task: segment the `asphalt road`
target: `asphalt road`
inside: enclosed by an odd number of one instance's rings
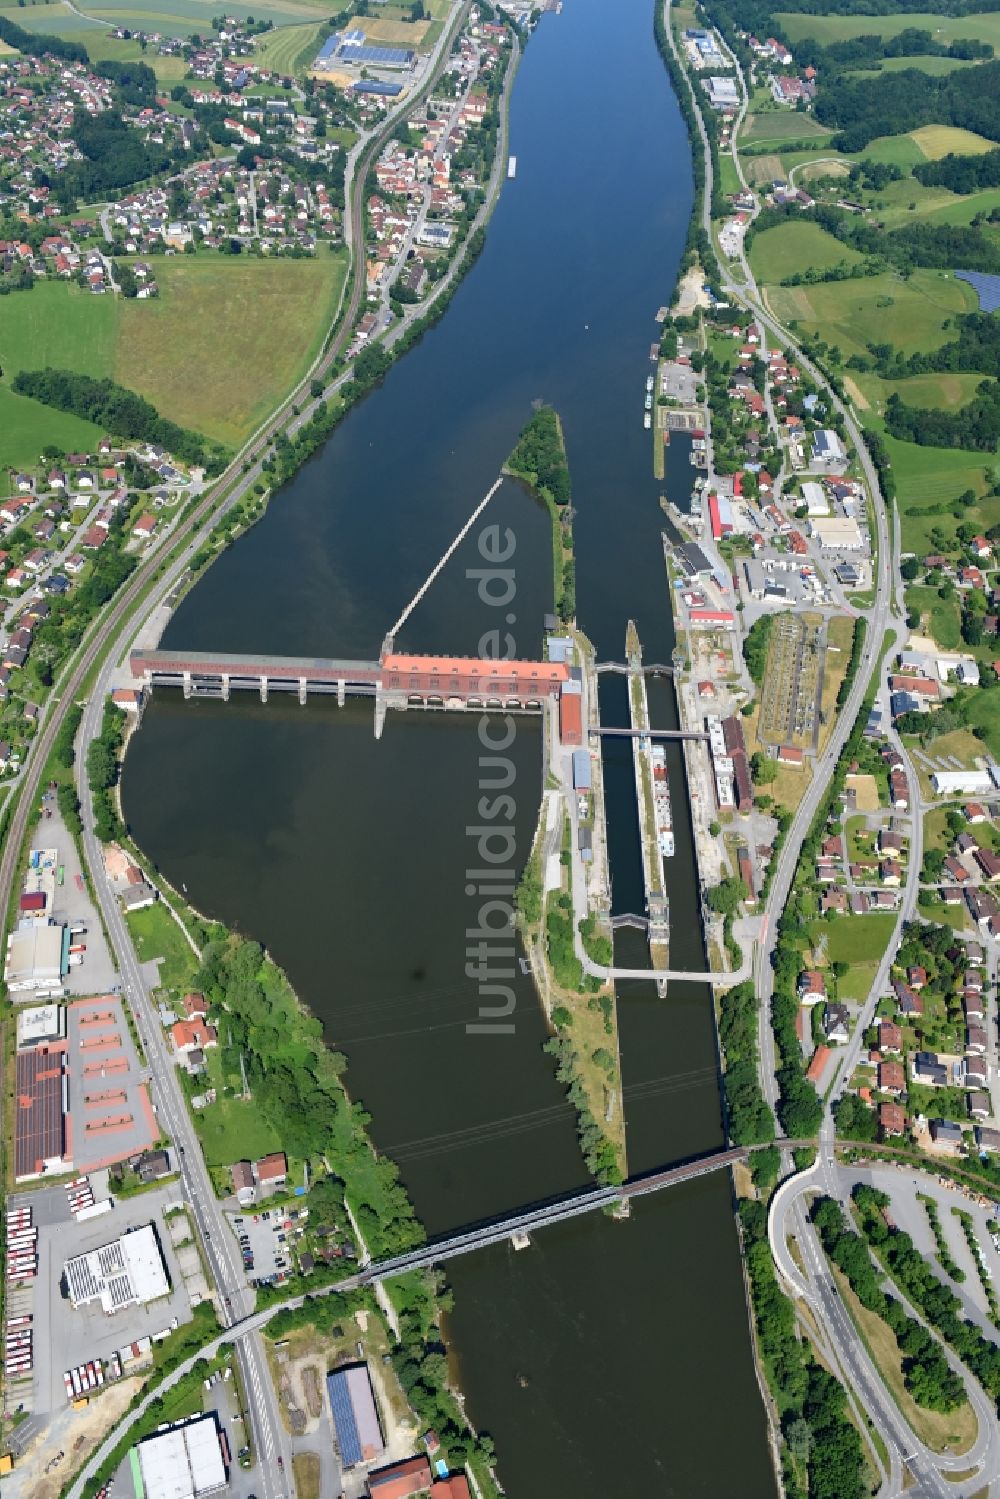
[[[829,385],[824,375],[805,355],[792,336],[765,308],[744,252],[739,261],[745,280],[738,282],[722,267],[721,289],[751,311],[760,325],[769,330],[824,392],[825,399],[843,418],[872,499],[877,537],[876,597],[867,617],[868,623],[865,645],[856,675],[824,751],[817,757],[810,785],[799,805],[777,860],[754,966],[754,979],[759,1002],[759,1039],[761,1082],[769,1105],[775,1111],[778,1099],[777,1062],[769,1011],[773,988],[772,958],[777,937],[777,918],[786,906],[802,842],[825,795],[831,776],[863,703],[873,670],[881,658],[883,637],[890,624],[897,622],[892,614],[893,599],[892,558],[886,509],[876,472],[853,415]],[[706,177],[703,199],[703,228],[711,241],[711,207],[713,192],[712,157],[701,114],[701,103],[692,89],[703,146]],[[747,111],[749,94],[742,68],[736,63],[743,102],[733,132],[733,158],[742,186],[748,189],[735,147],[739,127]],[[667,32],[674,44],[669,20],[670,0],[665,0]],[[752,218],[761,210],[757,199]]]
[[[949,1363],[962,1379],[979,1424],[974,1445],[964,1454],[934,1453],[918,1440],[887,1391],[856,1330],[834,1282],[817,1237],[805,1213],[805,1197],[815,1191],[841,1199],[860,1173],[830,1166],[821,1158],[812,1169],[785,1180],[772,1200],[769,1216],[769,1241],[778,1272],[795,1297],[811,1308],[836,1356],[836,1360],[889,1449],[892,1473],[882,1492],[894,1495],[902,1493],[901,1472],[903,1462],[917,1478],[917,1494],[940,1495],[976,1494],[1000,1472],[1000,1438],[994,1406],[967,1368],[945,1347]],[[786,1243],[790,1233],[798,1244],[804,1267],[801,1271]],[[981,1470],[964,1484],[944,1476],[974,1469]]]
[[[363,195],[368,167],[401,117],[430,92],[440,67],[470,10],[470,0],[465,0],[436,45],[420,89],[388,113],[373,136],[358,143],[349,160],[344,239],[351,244],[354,273],[339,332],[280,409],[255,433],[190,516],[177,527],[169,545],[187,542],[166,567],[160,554],[139,565],[125,589],[97,621],[77,653],[74,664],[47,703],[28,764],[21,777],[19,796],[0,858],[0,909],[8,909],[31,816],[38,802],[45,767],[69,705],[78,700],[95,665],[103,663],[87,704],[78,744],[78,770],[85,764],[87,747],[99,731],[113,668],[149,613],[175,588],[202,542],[201,522],[223,516],[261,478],[261,461],[274,434],[284,425],[291,405],[307,396],[312,379],[326,373],[347,344],[365,294]],[[89,791],[81,786],[85,851],[128,999],[146,1052],[160,1123],[178,1148],[182,1178],[206,1257],[231,1321],[245,1317],[253,1297],[237,1261],[236,1248],[224,1224],[151,999],[118,904],[105,879],[100,850],[93,833]],[[253,1439],[260,1466],[259,1488],[264,1499],[276,1499],[293,1490],[289,1449],[259,1337],[241,1338],[238,1345],[250,1412]],[[306,421],[317,403],[310,398],[295,425]],[[131,617],[142,593],[156,581],[143,608]],[[397,337],[418,311],[409,311],[394,331]],[[217,497],[235,480],[230,496],[219,505]],[[500,182],[497,165],[491,184]]]
[[[890,740],[901,754],[911,789],[911,833],[907,879],[896,929],[877,972],[851,1042],[845,1050],[825,1112],[815,1170],[789,1179],[779,1190],[771,1222],[771,1249],[780,1272],[796,1295],[811,1306],[825,1337],[834,1347],[844,1380],[872,1419],[890,1450],[890,1469],[882,1492],[899,1493],[903,1461],[915,1476],[919,1493],[942,1496],[959,1490],[941,1477],[940,1467],[972,1467],[971,1456],[948,1464],[919,1445],[889,1396],[838,1295],[812,1229],[801,1212],[800,1194],[814,1186],[838,1197],[841,1189],[834,1159],[834,1127],[830,1105],[848,1081],[884,985],[899,932],[916,908],[922,853],[922,824],[918,779],[899,739],[890,731]],[[887,509],[876,472],[853,415],[793,339],[765,307],[743,250],[738,258],[744,281],[738,283],[721,265],[721,290],[750,310],[762,328],[769,329],[824,392],[828,402],[842,417],[872,499],[877,545],[874,606],[867,612],[867,634],[859,667],[826,747],[817,759],[812,780],[798,808],[778,858],[756,956],[754,978],[759,1004],[760,1083],[774,1113],[779,1099],[776,1050],[770,1016],[777,921],[786,906],[803,841],[824,797],[838,759],[861,709],[873,673],[882,658],[884,635],[892,627],[903,640],[906,627],[895,596],[898,571],[898,516],[893,547],[890,543]],[[987,1464],[986,1477],[993,1480],[1000,1471],[995,1412],[967,1370],[956,1361],[980,1418],[979,1454]],[[703,200],[703,227],[711,241],[712,159],[697,93],[685,68],[703,147],[706,178]],[[736,148],[739,127],[748,109],[749,93],[742,69],[735,59],[743,101],[732,134],[732,158],[743,188],[747,187]],[[801,1273],[786,1249],[787,1213],[793,1207],[806,1273]],[[670,24],[670,0],[664,0],[667,35],[681,67]],[[757,197],[752,218],[761,210]]]
[[[130,1006],[145,1054],[159,1125],[170,1138],[177,1154],[184,1197],[191,1210],[206,1260],[223,1304],[220,1309],[225,1324],[245,1317],[253,1308],[253,1295],[245,1279],[235,1243],[215,1195],[151,993],[147,986],[117,898],[105,874],[101,846],[94,833],[93,803],[86,784],[85,748],[99,733],[115,661],[106,660],[86,708],[79,738],[82,751],[77,758],[85,856],[121,978],[125,1002]],[[264,1499],[278,1499],[289,1491],[291,1456],[259,1337],[241,1340],[237,1346],[248,1401],[254,1450],[260,1467],[258,1486]]]

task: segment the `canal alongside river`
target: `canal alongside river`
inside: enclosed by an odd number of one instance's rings
[[[692,202],[691,148],[653,39],[650,0],[569,0],[531,39],[514,88],[510,150],[518,155],[518,178],[505,186],[481,256],[441,321],[277,497],[264,520],[215,565],[169,623],[167,647],[375,657],[385,631],[494,478],[537,397],[556,405],[564,424],[574,489],[579,621],[603,658],[622,659],[627,619],[636,618],[647,660],[670,660],[673,638],[660,536],[663,521],[641,409],[656,309],[672,290]],[[573,1116],[541,1047],[547,1033],[532,986],[519,976],[511,1034],[474,1034],[481,997],[465,972],[467,936],[480,906],[465,873],[481,864],[476,835],[481,748],[473,720],[391,713],[376,745],[368,703],[188,702],[159,693],[131,745],[122,782],[125,814],[143,848],[198,907],[264,942],[350,1062],[347,1087],[373,1114],[372,1138],[394,1157],[430,1234],[585,1183]],[[548,1496],[774,1494],[762,1409],[755,1381],[727,1178],[718,1175],[641,1202],[625,1224],[594,1216],[547,1230],[522,1254],[505,1245],[451,1264],[450,1334],[473,1421],[496,1437],[501,1477],[514,1499]],[[716,1146],[722,1139],[710,996],[699,986],[676,986],[664,1002],[647,983],[623,984],[619,1005],[630,1170],[639,1171]],[[465,543],[401,632],[403,649],[473,653],[484,630],[510,630],[519,656],[537,655],[552,589],[547,516],[517,485],[505,483],[484,520],[514,533],[513,599],[499,609],[477,596],[477,531]],[[608,815],[616,910],[642,909],[631,748],[622,740],[607,748]],[[680,754],[670,751],[678,854],[668,865],[672,962],[702,963],[697,893]],[[540,725],[520,720],[513,749],[517,869],[528,851],[541,791]],[[628,721],[623,681],[601,685],[606,721]],[[651,684],[653,722],[674,722],[670,689]],[[636,934],[624,933],[619,955],[644,962]]]

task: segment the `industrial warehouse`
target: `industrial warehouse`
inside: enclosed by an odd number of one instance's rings
[[[65,1045],[49,1046],[40,1045],[16,1053],[15,1176],[16,1181],[26,1181],[67,1167],[65,1120],[66,1104]]]
[[[327,1376],[327,1388],[343,1465],[347,1469],[378,1458],[385,1450],[367,1364],[360,1363],[335,1370]]]
[[[197,1499],[223,1490],[227,1485],[226,1462],[223,1455],[224,1434],[220,1432],[214,1416],[206,1415],[147,1438],[131,1451],[135,1493],[145,1495],[145,1499]]]
[[[364,31],[359,28],[343,33],[334,33],[325,43],[314,61],[314,68],[319,71],[332,72],[345,67],[373,67],[397,70],[408,70],[412,68],[416,54],[413,50],[368,43]]]
[[[74,1257],[66,1262],[64,1275],[72,1305],[79,1308],[99,1299],[105,1314],[111,1315],[133,1304],[150,1302],[169,1294],[170,1286],[155,1229],[150,1223],[86,1254]]]

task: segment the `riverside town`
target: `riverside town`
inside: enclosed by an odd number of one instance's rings
[[[4,1499],[623,1499],[642,1492],[678,1499],[1000,1499],[1000,21],[982,0],[538,0],[280,0],[227,12],[203,0],[0,0],[0,1171],[0,1478]]]

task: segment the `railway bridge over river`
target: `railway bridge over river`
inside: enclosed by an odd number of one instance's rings
[[[376,1282],[464,1255],[509,1238],[516,1243],[536,1229],[591,1212],[625,1205],[632,1200],[729,1167],[747,1159],[750,1153],[746,1147],[728,1147],[712,1153],[612,1186],[588,1190],[522,1210],[505,1218],[464,1229],[444,1239],[390,1259],[373,1263],[361,1270],[359,1280],[366,1283]]]

